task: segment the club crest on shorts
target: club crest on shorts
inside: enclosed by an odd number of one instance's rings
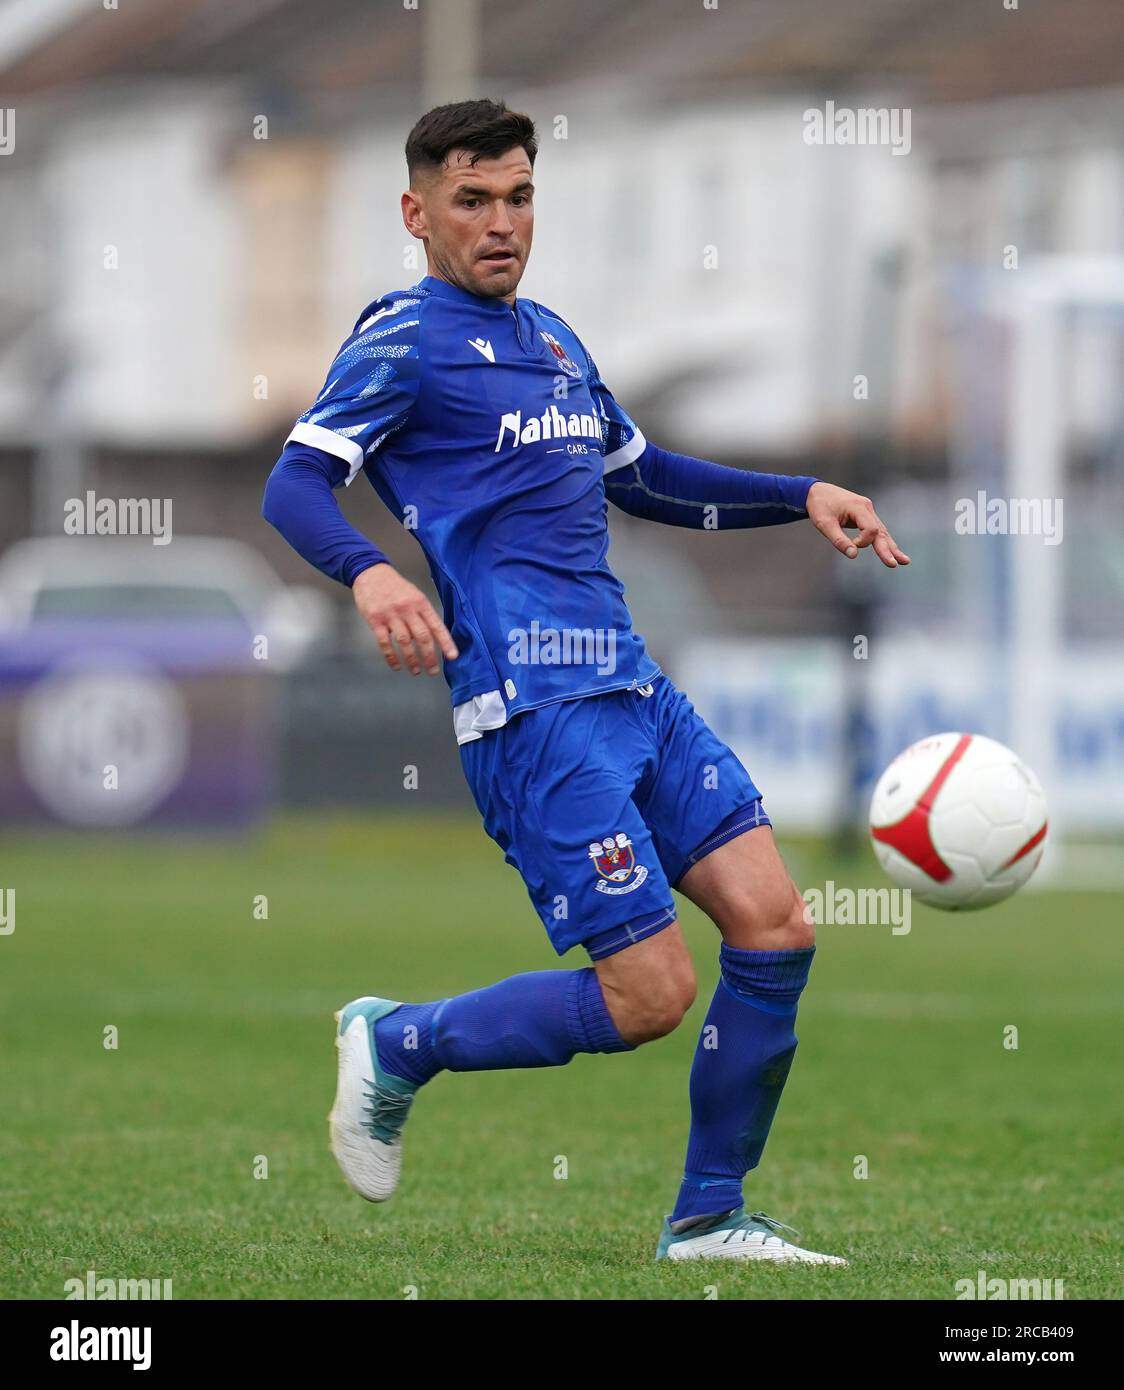
[[[546,343],[557,360],[559,366],[567,375],[580,379],[581,371],[577,364],[569,357],[561,343],[550,333],[546,331],[540,331],[540,335]]]
[[[633,891],[645,881],[648,875],[648,868],[637,863],[632,843],[628,835],[622,832],[589,844],[589,856],[599,876],[595,887],[597,891],[615,896]]]

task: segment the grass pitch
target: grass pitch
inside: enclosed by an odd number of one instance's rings
[[[68,1277],[172,1279],[175,1299],[200,1298],[639,1298],[735,1298],[952,1299],[958,1278],[1063,1278],[1067,1298],[1120,1297],[1121,1261],[1113,1224],[1121,1199],[1117,1064],[1124,965],[1118,897],[1029,892],[983,914],[949,917],[915,906],[909,935],[874,926],[825,926],[799,1021],[800,1049],[763,1162],[746,1187],[751,1203],[800,1228],[805,1245],[849,1256],[849,1269],[653,1263],[658,1224],[674,1199],[687,1134],[687,1072],[716,976],[717,933],[680,899],[700,975],[699,1001],[677,1034],[628,1055],[577,1058],[566,1069],[438,1077],[418,1100],[407,1128],[403,1186],[391,1204],[371,1207],[346,1189],[327,1150],[326,1116],[334,1088],[333,1009],[362,992],[422,1000],[475,987],[514,972],[558,966],[517,879],[473,820],[286,820],[247,842],[70,836],[6,838],[0,884],[16,891],[16,931],[0,938],[3,1130],[0,1134],[0,1296],[62,1298]],[[801,890],[825,882],[879,884],[872,859],[842,867],[811,846],[780,842]]]

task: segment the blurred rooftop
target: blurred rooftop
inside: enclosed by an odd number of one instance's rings
[[[527,85],[529,74],[544,85],[612,81],[643,74],[660,102],[751,84],[764,91],[870,82],[899,85],[919,101],[961,101],[1120,83],[1124,78],[1124,7],[1109,0],[1019,0],[1017,11],[973,0],[721,0],[714,10],[682,0],[570,0],[564,5],[527,5],[524,0],[480,0],[477,67],[488,82]],[[417,10],[394,0],[133,0],[113,11],[92,0],[11,0],[0,8],[0,69],[8,97],[69,90],[95,81],[149,76],[206,77],[274,83],[312,111],[341,111],[422,79],[425,60],[425,10],[447,17],[473,0],[428,0]]]

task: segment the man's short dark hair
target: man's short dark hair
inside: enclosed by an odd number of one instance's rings
[[[528,116],[509,110],[503,101],[479,99],[458,102],[435,107],[420,118],[411,131],[406,142],[405,151],[411,184],[418,169],[440,168],[452,150],[464,149],[473,152],[473,165],[480,158],[497,158],[520,146],[524,149],[533,169],[538,146],[534,124]]]

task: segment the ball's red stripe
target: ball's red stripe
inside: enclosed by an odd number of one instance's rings
[[[971,741],[972,735],[962,735],[916,803],[900,821],[885,827],[872,827],[873,838],[896,849],[935,881],[943,883],[951,877],[952,871],[940,857],[932,841],[929,827],[931,810],[936,797],[955,765],[963,756]]]
[[[1044,822],[1043,826],[1003,865],[1004,869],[1011,866],[1042,842],[1046,836],[1048,823]]]

